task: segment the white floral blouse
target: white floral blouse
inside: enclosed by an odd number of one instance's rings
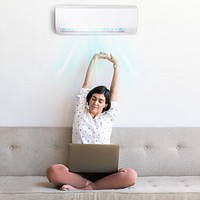
[[[109,110],[102,113],[94,118],[90,115],[87,100],[86,102],[86,97],[90,89],[83,88],[82,87],[79,95],[77,95],[77,100],[74,119],[73,124],[72,137],[72,141],[73,143],[92,144],[110,144],[110,140],[112,131],[112,127],[114,122],[116,119],[118,113],[118,109],[117,102],[111,102],[111,107]]]

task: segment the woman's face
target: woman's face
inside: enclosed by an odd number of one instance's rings
[[[94,93],[90,99],[89,102],[89,111],[93,118],[100,114],[102,112],[103,108],[105,108],[107,106],[106,101],[104,94],[102,94]]]

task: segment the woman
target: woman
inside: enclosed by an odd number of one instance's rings
[[[119,66],[117,61],[112,54],[107,54],[103,52],[94,54],[91,60],[88,67],[83,85],[82,86],[80,93],[77,97],[77,102],[74,120],[73,125],[72,142],[74,143],[93,144],[91,143],[102,144],[109,144],[110,142],[112,127],[117,115],[117,102],[119,79]],[[63,190],[75,190],[79,189],[86,190],[109,189],[115,189],[124,188],[135,184],[137,177],[137,173],[133,169],[129,168],[123,168],[119,169],[117,173],[103,175],[99,177],[95,174],[89,174],[89,175],[74,173],[70,172],[68,168],[61,164],[56,164],[49,167],[46,172],[47,177],[50,182],[61,186],[60,189]],[[104,86],[99,86],[90,91],[89,88],[94,70],[96,64],[99,59],[105,59],[113,64],[113,75],[111,85],[109,90]]]

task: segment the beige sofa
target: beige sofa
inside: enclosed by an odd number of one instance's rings
[[[200,128],[193,128],[189,127],[179,128],[136,128],[132,127],[128,128],[121,128],[117,127],[113,129],[112,143],[117,143],[121,145],[119,167],[132,167],[137,171],[139,176],[137,182],[134,186],[125,189],[115,190],[81,191],[58,191],[53,184],[49,184],[45,176],[45,170],[50,164],[59,163],[67,164],[67,145],[71,140],[71,128],[8,127],[8,128],[0,127],[0,200],[12,200],[16,199],[23,200],[71,200],[75,199],[94,200],[110,199],[137,200],[200,200],[200,194]]]

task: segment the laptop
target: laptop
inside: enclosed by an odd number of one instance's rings
[[[84,173],[113,173],[118,171],[119,150],[119,145],[115,144],[74,144],[70,143],[68,146],[68,167],[71,172]]]

